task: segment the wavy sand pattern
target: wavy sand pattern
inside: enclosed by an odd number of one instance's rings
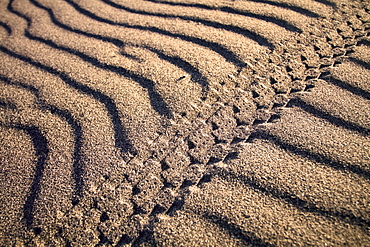
[[[0,4],[0,141],[0,199],[0,246],[289,246],[370,246],[370,144],[369,140],[370,120],[370,4],[365,0],[217,0],[2,0]]]

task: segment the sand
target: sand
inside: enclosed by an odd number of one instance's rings
[[[234,0],[226,1],[204,0],[5,0],[0,2],[0,222],[0,246],[345,246],[370,246],[370,140],[370,51],[369,46],[370,6],[368,1],[332,0]]]

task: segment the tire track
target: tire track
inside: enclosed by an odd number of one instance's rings
[[[368,240],[368,234],[367,229],[369,225],[369,221],[367,215],[367,211],[366,202],[360,206],[362,213],[356,212],[356,209],[348,209],[345,205],[344,208],[334,208],[329,210],[325,209],[325,207],[328,208],[333,207],[332,203],[334,202],[330,201],[330,205],[325,205],[323,209],[319,208],[315,205],[308,206],[308,208],[311,212],[319,213],[328,218],[334,217],[338,218],[344,222],[347,222],[354,225],[359,225],[360,229],[359,233],[361,237],[357,236],[357,233],[351,234],[348,235],[348,239],[345,239],[338,237],[338,239],[332,239],[331,241],[342,244],[346,244],[350,243],[358,245],[365,246]],[[363,127],[364,123],[366,126],[366,120],[361,122],[362,121],[355,119],[359,116],[355,115],[358,113],[351,113],[354,117],[351,121],[359,121],[362,123],[359,125],[354,125],[358,127],[349,127],[353,124],[348,124],[341,118],[336,117],[332,112],[328,113],[323,111],[315,106],[310,106],[306,104],[302,99],[298,97],[298,98],[291,101],[288,105],[290,107],[299,107],[304,111],[314,115],[318,119],[323,119],[341,128],[345,128],[350,129],[350,133],[354,133],[352,138],[346,136],[344,137],[351,139],[356,136],[356,132],[361,136],[368,137],[368,129]],[[247,139],[247,142],[252,141],[255,137],[260,138],[264,140],[268,140],[276,144],[283,149],[289,147],[289,151],[296,155],[300,155],[303,157],[307,157],[311,158],[313,157],[317,157],[317,154],[313,154],[308,151],[301,152],[302,144],[310,147],[311,144],[308,142],[303,142],[305,141],[299,143],[293,139],[293,141],[290,139],[291,143],[282,143],[279,137],[268,135],[262,131],[262,137],[260,132],[258,132],[258,127],[256,132]],[[249,161],[258,165],[257,167],[252,167],[246,168],[245,173],[250,177],[252,172],[252,178],[258,178],[264,183],[266,183],[262,181],[268,181],[272,179],[268,174],[273,167],[268,167],[269,170],[266,170],[264,175],[263,173],[259,176],[252,171],[260,169],[258,158],[256,161],[252,161],[249,157]],[[359,173],[356,171],[352,171],[352,168],[350,168],[351,172],[364,178],[368,179],[367,172],[368,174],[368,168],[366,163],[364,163],[359,166],[355,165],[356,168],[354,170],[360,169]],[[300,201],[300,197],[299,192],[295,192],[291,198],[290,203],[298,205],[304,205],[308,202],[305,202]],[[285,128],[289,129],[289,126],[284,128],[280,127],[275,127],[277,133],[283,133],[278,135],[286,136],[298,136],[292,132],[286,131],[289,133],[284,134],[284,130]],[[362,193],[365,188],[365,192],[368,188],[368,182],[364,182],[361,178],[360,181],[354,179],[354,187],[362,184],[363,188],[358,191],[361,191]],[[278,181],[274,182],[270,182],[273,184],[271,186],[265,185],[262,186],[262,190],[275,190],[278,183],[280,182]],[[327,160],[321,158],[316,160],[317,163],[326,165],[329,164],[333,164],[333,161],[326,162]],[[207,182],[211,182],[211,178],[214,176],[218,177],[217,172],[211,170],[208,175]],[[366,106],[368,107],[367,101],[362,101],[362,104],[357,107],[362,107],[362,109],[367,109]],[[250,181],[250,179],[235,178],[237,179],[233,180],[238,183],[241,181]],[[357,195],[358,204],[362,200],[364,195]],[[330,101],[327,95],[324,100],[320,101],[316,101],[320,104],[323,102]],[[192,191],[198,194],[201,193],[206,193],[207,189],[202,190],[198,193],[194,188]],[[345,173],[346,174],[342,175],[347,177],[344,179],[353,179],[350,174]],[[355,156],[350,162],[355,164],[358,162]],[[368,154],[367,156],[365,150],[362,154],[364,159],[368,158]],[[343,195],[339,195],[335,200],[341,201]],[[348,197],[352,198],[353,195],[344,195],[347,201]],[[214,168],[217,170],[222,170],[222,164],[220,164],[220,167]],[[265,126],[261,125],[262,129],[269,129],[267,125]],[[271,155],[271,148],[266,148],[270,151],[265,155]],[[332,135],[324,142],[331,142],[327,140],[334,138]],[[347,164],[342,167],[352,167],[352,165]],[[366,142],[362,142],[364,146],[361,148],[366,148]],[[282,125],[286,125],[287,121],[282,121]],[[356,145],[351,148],[354,150],[358,148]],[[195,209],[190,206],[190,211],[195,211]],[[354,203],[351,198],[351,202],[344,202],[349,204]],[[309,94],[308,94],[303,98],[309,98]],[[252,187],[255,188],[255,183],[252,183]],[[282,195],[281,192],[277,192],[277,195]],[[334,154],[331,154],[335,160],[336,159]],[[278,179],[284,181],[278,175]],[[168,224],[168,220],[162,219]],[[351,205],[355,208],[358,206],[356,205]],[[223,211],[226,212],[232,212],[228,210]],[[299,209],[304,211],[308,209],[304,209]],[[186,222],[182,222],[181,224],[186,224]],[[361,227],[364,231],[361,233]],[[314,131],[310,131],[310,133],[314,133]],[[232,156],[240,156],[235,154]],[[356,72],[350,71],[354,74]],[[356,99],[360,101],[361,103],[361,99]],[[326,82],[330,84],[330,81]],[[298,96],[304,96],[302,94]],[[264,160],[260,162],[266,162]],[[239,165],[238,167],[244,167]],[[338,186],[335,183],[334,186]],[[345,193],[342,190],[341,193]],[[238,217],[244,217],[244,215]],[[355,215],[361,215],[359,217]],[[309,242],[303,242],[307,244]],[[307,173],[306,169],[304,172]],[[295,119],[294,121],[299,121]],[[270,239],[274,242],[276,241]],[[301,243],[303,241],[298,241]],[[194,205],[194,202],[191,203]],[[289,115],[289,113],[285,115]],[[336,145],[340,145],[339,143]],[[328,181],[324,181],[325,183]],[[322,132],[326,133],[325,131]],[[333,168],[337,169],[336,167]],[[331,173],[328,174],[332,175]],[[212,207],[211,205],[208,206]],[[308,121],[307,120],[302,121]],[[359,127],[359,129],[356,128]],[[330,197],[330,195],[327,196]],[[322,197],[325,198],[325,196]],[[341,99],[336,99],[339,100]],[[329,135],[331,134],[326,134]],[[323,148],[325,147],[320,147]],[[324,235],[319,235],[322,236]]]
[[[316,211],[318,212],[322,211],[323,215],[326,217],[330,218],[334,215],[346,221],[349,219],[352,225],[353,224],[357,224],[360,226],[367,225],[370,223],[362,218],[358,218],[352,214],[343,213],[332,212],[320,209]],[[156,205],[160,207],[155,208],[151,214],[149,215],[155,215],[159,214],[160,215],[166,213],[173,212],[172,207],[173,206],[178,209],[181,209],[182,205],[183,205],[182,200],[180,195],[177,200],[176,199],[174,203],[168,210],[168,212],[165,208],[167,207],[165,207],[161,209],[161,207],[162,206]],[[203,184],[202,180],[203,181],[209,181],[209,180],[212,175],[208,175],[206,174],[199,180],[199,184]],[[148,235],[151,230],[150,227],[143,231],[146,232],[146,239],[149,239]],[[233,157],[236,155],[232,153],[230,153],[223,159],[227,161],[227,157]],[[360,176],[365,175],[366,178],[366,174],[364,174],[365,170],[361,170],[359,174]],[[214,162],[218,162],[224,160],[222,159],[215,159]],[[189,144],[189,148],[194,148],[194,144],[190,145]],[[143,237],[144,236],[140,235],[139,234],[138,239],[142,239]],[[336,121],[334,117],[331,117],[331,119],[334,119],[334,123]],[[297,150],[296,146],[291,150]],[[152,222],[149,222],[148,225],[151,226]],[[211,170],[209,174],[214,174]],[[185,189],[189,185],[184,185]],[[318,162],[322,162],[321,158]],[[168,168],[168,164],[164,166]],[[184,194],[188,193],[185,190]],[[189,184],[191,185],[195,183],[191,183]],[[329,162],[330,164],[333,162]],[[181,195],[181,191],[179,194]],[[356,169],[353,170],[357,170],[357,167]],[[357,173],[356,171],[353,172]],[[310,76],[307,77],[310,78]],[[347,167],[347,165],[344,166]],[[343,120],[338,120],[341,121]],[[212,161],[211,164],[213,163]]]
[[[178,213],[188,207],[189,198],[194,196],[194,188],[201,189],[218,177],[225,181],[242,180],[259,195],[265,193],[268,200],[277,200],[319,221],[330,222],[332,217],[341,222],[341,230],[348,226],[355,231],[369,226],[369,221],[355,212],[331,208],[303,198],[291,191],[265,183],[256,182],[255,176],[245,177],[217,168],[222,163],[227,163],[239,157],[240,145],[261,139],[270,141],[283,150],[347,173],[368,179],[368,171],[362,166],[328,155],[285,142],[277,136],[255,131],[262,124],[270,124],[279,119],[280,109],[287,106],[300,109],[341,128],[354,132],[366,138],[370,130],[355,121],[328,113],[302,98],[291,100],[292,95],[310,91],[317,79],[334,78],[328,69],[341,63],[340,59],[349,54],[352,36],[345,40],[346,44],[335,44],[337,39],[321,34],[333,27],[321,27],[323,19],[304,29],[290,40],[280,43],[270,38],[273,49],[264,55],[259,54],[256,58],[245,59],[232,49],[209,39],[150,25],[135,25],[129,22],[123,22],[124,10],[138,15],[143,19],[157,16],[171,23],[175,18],[211,27],[220,32],[227,30],[241,34],[246,31],[223,23],[221,19],[210,22],[195,15],[182,17],[170,11],[158,13],[107,0],[92,3],[68,0],[54,3],[38,0],[30,0],[32,8],[27,10],[21,8],[22,1],[10,0],[8,11],[28,22],[21,37],[12,36],[12,27],[18,26],[5,20],[3,26],[11,37],[0,49],[4,54],[57,77],[80,94],[99,102],[103,105],[113,124],[115,147],[127,155],[121,171],[106,176],[84,194],[80,187],[84,187],[82,164],[89,164],[89,157],[94,154],[81,151],[89,140],[85,138],[84,125],[67,104],[65,110],[39,99],[39,103],[46,110],[67,122],[74,131],[74,162],[81,158],[85,163],[74,163],[73,175],[75,183],[73,205],[63,212],[63,217],[49,234],[40,228],[35,229],[37,237],[33,240],[36,245],[44,238],[49,245],[113,245],[130,244],[134,245],[159,244],[156,234],[158,222],[167,217],[178,217]],[[157,91],[158,81],[149,79],[148,72],[133,67],[147,65],[153,53],[161,66],[159,71],[184,71],[191,75],[191,81],[198,84],[202,91],[202,98],[188,111],[174,110],[170,122],[147,145],[137,146],[131,143],[131,131],[125,129],[128,116],[122,113],[122,97],[115,96],[108,83],[101,86],[79,76],[76,69],[61,66],[40,57],[34,52],[25,51],[34,47],[45,54],[61,54],[64,62],[83,63],[82,72],[92,71],[107,75],[115,74],[116,78],[126,77],[128,83],[135,81],[151,95],[156,94],[151,100],[152,108],[160,115],[166,116],[177,99],[181,99],[181,94],[173,96],[174,101],[167,101],[171,92]],[[127,39],[117,32],[131,29],[139,34],[148,33],[167,41],[177,37],[179,44],[202,47],[199,56],[207,56],[203,51],[211,50],[224,60],[239,67],[238,73],[228,73],[228,78],[220,80],[217,85],[208,70],[201,67],[207,62],[192,60],[181,51],[169,51],[174,45],[159,45],[150,39],[146,43],[135,37]],[[198,217],[227,231],[235,241],[268,245],[272,242],[255,230],[249,231],[226,212],[197,211]],[[274,17],[261,15],[231,7],[215,7],[211,5],[163,1],[144,1],[158,4],[206,10],[250,17],[277,24],[290,31],[299,26]],[[250,2],[262,3],[310,17],[319,18],[315,11],[279,2],[259,0]],[[122,49],[121,54],[127,63],[116,63],[104,60],[112,46]],[[80,23],[75,23],[63,15],[64,8],[58,9],[59,5],[73,7],[70,16],[85,16]],[[342,87],[349,89],[366,99],[368,91],[343,81]],[[95,6],[109,6],[120,14],[108,17]],[[27,44],[24,49],[11,45],[10,41],[21,41]],[[12,102],[0,101],[0,105],[9,109],[16,107]],[[43,33],[42,27],[59,30],[52,34]],[[41,132],[31,128],[32,135],[42,139]],[[74,42],[69,42],[59,36],[69,34]],[[86,49],[80,45],[88,38],[92,39]],[[88,50],[101,42],[100,51]],[[176,83],[180,84],[188,76],[180,76]],[[330,6],[335,6],[327,1],[314,1]],[[174,70],[165,68],[168,64],[173,65]],[[357,33],[355,39],[363,37]],[[299,37],[298,43],[292,40]]]

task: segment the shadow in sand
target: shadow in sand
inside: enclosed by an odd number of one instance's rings
[[[168,118],[172,118],[172,114],[167,104],[163,100],[160,94],[156,91],[154,86],[154,82],[139,75],[135,74],[124,68],[117,66],[110,65],[101,62],[97,59],[89,56],[81,52],[71,49],[71,48],[58,45],[52,41],[41,38],[33,35],[26,29],[25,36],[32,40],[36,40],[47,45],[56,49],[64,51],[77,56],[86,61],[99,68],[105,69],[120,75],[131,79],[140,84],[140,85],[148,90],[149,98],[152,106],[155,111],[164,116]],[[9,7],[12,12],[24,19],[28,22],[29,27],[32,21],[30,18],[29,18]]]
[[[66,120],[68,124],[72,127],[74,136],[74,146],[73,161],[74,159],[73,166],[73,171],[72,176],[74,180],[74,191],[72,201],[73,206],[77,204],[83,196],[84,184],[83,176],[84,174],[84,166],[81,160],[81,151],[83,138],[82,137],[83,133],[80,125],[67,110],[62,110],[54,106],[50,105],[45,105],[45,108],[53,114],[57,115]]]
[[[147,229],[142,231],[141,231],[138,238],[137,237],[135,241],[133,241],[131,246],[136,247],[144,246],[143,245],[145,243],[150,245],[148,246],[158,246],[158,244],[155,239],[153,235],[154,232],[151,230]]]
[[[354,123],[349,122],[341,118],[333,116],[330,114],[318,109],[315,107],[303,101],[303,100],[299,98],[295,98],[291,100],[290,100],[287,106],[287,107],[296,106],[309,113],[319,118],[325,119],[326,120],[335,125],[349,130],[358,132],[360,134],[365,136],[369,135],[370,131],[370,130],[359,125]]]
[[[349,212],[342,212],[334,211],[323,208],[299,198],[299,196],[280,190],[273,185],[267,185],[262,183],[257,180],[251,175],[237,174],[231,171],[221,169],[214,172],[212,176],[218,175],[227,181],[234,182],[243,183],[257,191],[259,191],[268,196],[271,196],[284,201],[290,204],[299,210],[304,212],[308,212],[321,215],[330,219],[334,217],[342,221],[346,222],[350,224],[357,225],[363,227],[369,227],[370,223],[368,220],[358,217],[353,214]]]
[[[6,48],[7,47],[0,46],[0,51],[1,51],[13,57],[30,64],[42,70],[54,75],[58,77],[68,85],[74,88],[80,92],[84,94],[88,95],[100,102],[104,105],[108,113],[112,123],[115,135],[115,145],[122,153],[126,153],[133,150],[133,148],[130,141],[128,140],[125,129],[123,127],[119,114],[117,107],[113,99],[102,93],[78,82],[74,80],[64,73],[57,70],[53,68],[33,60],[30,58],[16,53]]]
[[[285,3],[269,1],[270,0],[248,0],[248,2],[254,2],[263,3],[291,10],[309,17],[320,17],[319,15],[311,11],[297,6],[291,5]],[[223,11],[231,8],[224,9],[221,7],[219,8],[202,4],[190,3],[177,2],[173,2],[162,0],[146,0],[144,1],[156,3],[165,4],[173,6],[178,6],[191,7],[210,10],[214,10],[215,9]],[[241,14],[245,12],[244,11],[236,10],[240,12]],[[232,9],[233,12],[235,9]]]
[[[205,40],[200,38],[189,36],[183,34],[173,33],[169,31],[155,27],[150,27],[138,25],[131,25],[123,23],[118,23],[98,16],[88,10],[84,9],[74,2],[70,0],[63,0],[68,3],[73,7],[79,12],[84,15],[94,20],[104,23],[116,26],[120,26],[128,28],[131,28],[144,31],[148,31],[156,33],[170,37],[176,38],[196,44],[204,47],[210,49],[219,54],[226,59],[226,61],[230,62],[234,64],[239,67],[244,66],[245,63],[234,53],[221,45],[217,43]],[[272,48],[273,46],[269,47]]]
[[[204,218],[213,223],[217,225],[221,228],[225,230],[231,235],[237,239],[241,240],[244,245],[249,246],[251,245],[254,246],[276,246],[266,242],[259,238],[252,232],[247,232],[243,230],[237,225],[231,222],[232,221],[224,216],[221,216],[214,213],[205,212],[205,213],[201,215]]]
[[[349,56],[349,60],[363,67],[368,70],[370,70],[370,63],[364,61],[356,58],[350,57]]]
[[[268,0],[248,0],[248,2],[255,2],[262,3],[279,7],[287,9],[304,15],[315,18],[319,17],[321,16],[316,13],[301,7],[297,6],[295,6],[289,3],[289,4],[281,2],[276,2]]]
[[[324,4],[328,6],[335,7],[337,6],[336,3],[333,2],[328,0],[314,0],[312,1],[316,1],[316,2]]]
[[[147,46],[139,46],[149,50],[157,54],[160,58],[169,62],[175,66],[180,68],[187,72],[191,75],[194,82],[198,83],[203,87],[204,91],[208,91],[208,81],[201,73],[198,69],[183,59],[177,56],[171,56],[157,49]],[[58,26],[68,31],[83,35],[87,37],[91,37],[99,40],[109,42],[119,47],[125,46],[125,44],[120,40],[89,33],[74,29],[68,26],[63,24],[56,19],[51,9],[49,9],[41,5],[37,2],[35,0],[31,0],[31,3],[38,7],[47,11],[53,23]],[[129,54],[125,54],[122,50],[121,54],[125,56],[135,60],[139,60],[139,59]]]
[[[16,105],[11,102],[5,101],[1,99],[0,100],[0,107],[7,109],[15,110],[16,109]]]
[[[34,126],[16,125],[15,128],[26,131],[31,138],[33,145],[35,149],[37,158],[37,162],[35,170],[35,174],[31,185],[30,192],[28,196],[24,205],[23,212],[24,216],[23,216],[27,226],[31,227],[33,223],[34,204],[41,190],[41,184],[40,184],[43,174],[45,167],[45,162],[48,156],[49,152],[48,143],[46,137],[42,133],[40,129]]]
[[[335,78],[331,76],[321,76],[320,79],[322,79],[330,83],[348,91],[354,94],[369,100],[370,98],[370,93],[365,90],[338,79]]]
[[[208,81],[201,73],[198,69],[183,59],[179,57],[175,56],[170,56],[159,50],[154,48],[145,46],[145,48],[157,54],[160,58],[169,62],[175,66],[180,68],[189,73],[192,77],[193,81],[200,84],[204,90],[204,91],[208,91]],[[59,27],[71,32],[88,37],[94,38],[103,41],[111,43],[119,47],[126,46],[123,42],[117,39],[112,38],[86,32],[72,28],[58,21],[55,17],[51,9],[44,7],[34,0],[30,0],[35,6],[47,11],[53,23]],[[139,60],[139,59],[129,54],[127,54],[122,51],[121,50],[121,54],[127,57],[135,60]],[[172,118],[168,108],[167,110],[168,114],[159,112],[159,114],[163,115],[167,115],[168,118]],[[29,33],[25,33],[34,38],[39,38]],[[127,70],[128,75],[135,74]],[[140,85],[141,80],[137,81]],[[24,19],[28,17],[23,16]],[[65,50],[69,53],[71,51]],[[86,61],[90,62],[88,58]],[[101,68],[107,68],[103,66],[102,66]],[[127,76],[124,73],[123,76]],[[148,83],[145,85],[151,85]],[[144,79],[146,78],[140,77]],[[112,71],[115,72],[115,70]]]
[[[83,196],[84,182],[83,178],[84,170],[83,164],[81,160],[81,150],[83,139],[82,127],[74,118],[71,113],[66,110],[62,110],[55,106],[46,103],[40,96],[39,89],[35,88],[34,86],[19,82],[14,81],[4,76],[0,75],[0,80],[9,85],[13,85],[21,88],[28,91],[34,95],[38,101],[41,107],[47,110],[53,114],[65,120],[71,127],[73,131],[74,139],[73,167],[73,172],[72,176],[74,180],[73,204],[77,204],[79,200]]]
[[[38,2],[35,0],[30,0],[31,3],[37,7],[43,9],[47,11],[50,17],[52,22],[59,27],[71,32],[82,35],[88,37],[97,39],[102,41],[111,43],[118,47],[120,47],[124,46],[124,44],[121,40],[109,37],[107,37],[87,32],[72,28],[58,21],[52,10],[42,5]],[[12,2],[15,0],[10,0],[10,1],[8,5],[8,10],[15,14],[19,15],[23,18],[27,20],[31,20],[30,19],[12,8]]]
[[[149,11],[138,10],[124,6],[120,4],[115,3],[109,0],[100,0],[105,3],[115,8],[123,10],[132,13],[143,15],[159,17],[168,18],[177,18],[179,19],[197,22],[207,26],[223,29],[232,32],[242,35],[255,41],[261,45],[265,46],[270,45],[268,40],[262,36],[256,33],[246,29],[233,25],[222,24],[222,23],[206,20],[196,17],[190,16],[169,14],[148,12]],[[261,15],[249,12],[250,11],[242,11],[229,7],[220,7],[218,8],[205,5],[197,4],[197,8],[209,10],[215,10],[231,14],[235,14],[253,18],[273,23],[286,29],[293,32],[302,32],[302,30],[284,20],[268,16]]]
[[[145,48],[157,54],[159,58],[169,62],[182,69],[191,75],[191,79],[192,81],[197,83],[202,87],[204,92],[207,92],[209,89],[209,83],[208,81],[199,70],[199,69],[193,66],[188,62],[184,60],[179,57],[169,56],[158,49],[153,48],[145,46],[144,48]]]
[[[10,126],[4,126],[6,127],[15,129],[23,131],[29,135],[33,145],[37,159],[35,170],[34,168],[35,173],[33,177],[30,189],[23,207],[23,220],[28,228],[32,228],[33,227],[35,204],[41,190],[41,180],[43,176],[46,161],[48,157],[49,153],[48,141],[42,132],[38,127],[31,125],[14,124]]]
[[[12,32],[11,27],[6,23],[5,23],[1,21],[0,22],[0,26],[4,28],[8,34],[9,36]]]
[[[357,45],[364,45],[370,47],[370,41],[366,39],[363,39],[359,41]]]
[[[251,134],[247,141],[251,141],[254,139],[265,139],[270,141],[284,150],[286,150],[300,156],[305,157],[309,159],[327,166],[337,170],[341,170],[354,173],[366,179],[370,179],[370,171],[366,170],[361,167],[357,165],[353,165],[333,160],[333,159],[322,154],[317,153],[304,148],[295,146],[281,139],[280,137],[273,135],[261,130],[259,130]]]

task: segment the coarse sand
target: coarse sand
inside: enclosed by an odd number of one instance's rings
[[[1,0],[0,8],[0,246],[370,246],[370,3],[365,0],[81,0]]]

